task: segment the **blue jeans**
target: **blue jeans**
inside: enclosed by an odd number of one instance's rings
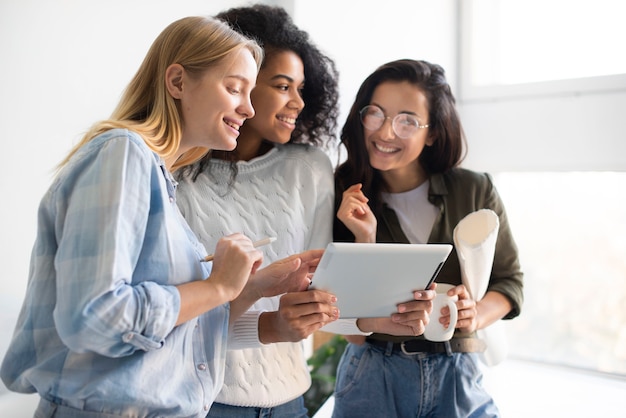
[[[224,418],[304,418],[308,417],[308,412],[304,405],[304,398],[301,396],[292,401],[273,407],[268,408],[254,407],[241,407],[228,405],[217,403],[213,403],[207,417]]]
[[[348,344],[338,366],[333,418],[374,417],[389,417],[470,418],[499,417],[499,412],[492,398],[482,387],[482,374],[477,365],[478,359],[476,354],[470,353],[437,354],[421,353],[414,355],[407,355],[401,352],[373,346],[366,343],[362,345]]]

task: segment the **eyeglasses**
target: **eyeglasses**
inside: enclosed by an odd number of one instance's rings
[[[406,139],[412,136],[417,130],[429,127],[429,125],[420,125],[419,120],[413,115],[402,113],[398,114],[392,118],[385,115],[382,109],[375,105],[367,105],[359,112],[362,125],[367,129],[372,130],[377,130],[382,127],[386,119],[391,119],[393,132],[400,138]]]

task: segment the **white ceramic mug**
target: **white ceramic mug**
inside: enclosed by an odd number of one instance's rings
[[[458,296],[449,297],[446,293],[455,286],[443,283],[438,283],[436,290],[437,294],[433,302],[433,308],[430,315],[430,319],[425,329],[424,336],[427,340],[438,342],[448,341],[452,338],[456,326],[458,315],[456,304]],[[450,323],[447,328],[439,322],[441,316],[441,309],[446,306],[448,306],[450,313]]]

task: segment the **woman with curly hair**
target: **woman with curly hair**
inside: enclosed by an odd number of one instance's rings
[[[210,249],[224,233],[242,232],[255,240],[276,236],[276,241],[262,248],[265,262],[274,261],[297,250],[321,248],[331,241],[334,197],[333,168],[322,148],[335,138],[338,95],[337,73],[334,63],[311,42],[307,33],[296,26],[283,8],[263,5],[255,5],[225,11],[216,16],[237,31],[255,40],[264,48],[265,57],[250,97],[256,114],[241,127],[236,149],[232,151],[214,151],[189,169],[180,177],[178,203],[183,214],[203,244]],[[209,413],[210,417],[307,417],[303,396],[311,382],[302,343],[303,339],[338,317],[333,295],[317,290],[287,293],[281,297],[262,298],[231,326],[225,383]]]

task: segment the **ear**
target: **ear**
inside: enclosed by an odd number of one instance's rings
[[[425,145],[427,146],[431,146],[434,144],[435,140],[434,136],[432,135],[430,131],[429,131],[428,135],[425,141]]]
[[[179,64],[175,63],[167,67],[165,74],[165,79],[166,87],[169,93],[173,98],[178,99],[182,98],[183,82],[183,76],[185,71],[183,66]]]

